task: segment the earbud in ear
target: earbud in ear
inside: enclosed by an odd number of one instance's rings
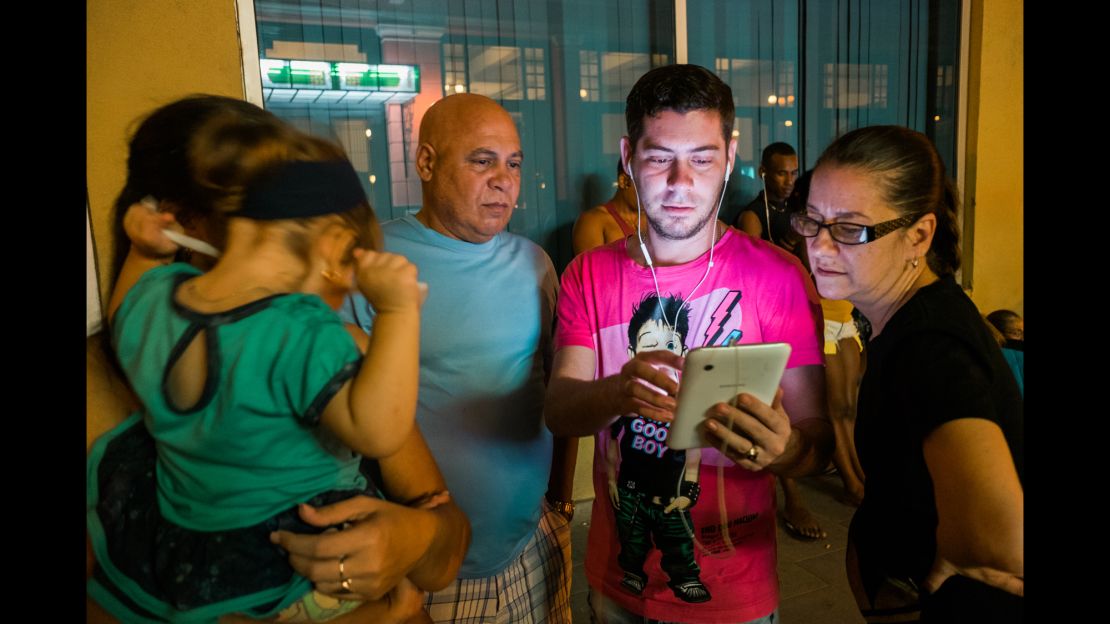
[[[724,177],[724,181],[727,182],[730,176],[732,168],[732,163],[727,161],[726,166],[726,171]]]
[[[761,172],[760,175],[761,178],[765,178],[765,173]]]
[[[625,173],[634,191],[636,190],[635,180],[632,174],[631,167],[631,160],[625,163]]]

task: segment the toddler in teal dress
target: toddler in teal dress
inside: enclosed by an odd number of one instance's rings
[[[268,539],[272,530],[319,531],[298,519],[297,504],[321,505],[377,490],[358,469],[361,457],[384,457],[397,451],[413,429],[416,396],[420,294],[416,268],[401,256],[379,252],[381,234],[358,177],[338,146],[278,124],[252,124],[228,117],[206,124],[189,143],[189,158],[195,182],[226,217],[226,243],[218,263],[207,274],[180,262],[143,270],[157,255],[154,248],[174,248],[157,229],[167,221],[141,205],[133,205],[124,224],[134,240],[109,310],[114,351],[143,409],[95,442],[88,459],[88,534],[98,564],[87,590],[96,602],[124,622],[212,622],[230,613],[289,621],[321,621],[353,609],[359,602],[333,600],[322,606],[309,581],[292,570],[283,551]],[[378,314],[365,356],[334,310],[355,286],[372,302]]]

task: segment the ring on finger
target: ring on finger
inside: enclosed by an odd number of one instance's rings
[[[757,460],[760,450],[758,446],[753,444],[743,456],[748,460],[754,462]]]
[[[339,572],[339,579],[341,584],[347,581],[345,574],[344,565],[345,555],[338,558]]]
[[[343,592],[348,593],[352,592],[352,579],[348,578],[342,579],[341,585]]]

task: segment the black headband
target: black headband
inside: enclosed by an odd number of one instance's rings
[[[257,220],[270,220],[306,218],[346,212],[367,201],[357,173],[348,160],[330,161],[292,161],[279,165],[258,178],[248,186],[242,208],[235,215]]]

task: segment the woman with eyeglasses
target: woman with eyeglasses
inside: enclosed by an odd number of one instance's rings
[[[862,615],[870,622],[983,622],[1020,620],[1023,606],[1023,405],[1016,383],[977,309],[953,278],[960,264],[955,191],[930,140],[921,133],[895,126],[876,126],[850,131],[827,148],[816,165],[805,211],[792,217],[792,226],[806,240],[810,266],[822,297],[849,300],[873,323],[868,365],[860,387],[855,439],[867,483],[864,499],[851,524],[847,557],[848,577]]]

